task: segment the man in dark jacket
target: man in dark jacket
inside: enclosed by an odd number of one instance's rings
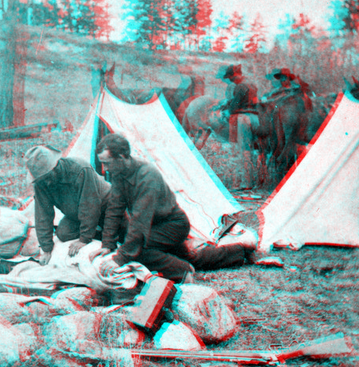
[[[151,271],[160,272],[165,278],[180,282],[189,280],[194,270],[191,264],[198,268],[207,269],[221,268],[233,265],[242,265],[244,260],[244,250],[242,246],[237,245],[218,247],[209,245],[191,257],[187,252],[184,243],[190,231],[190,224],[186,214],[177,204],[175,195],[170,189],[157,169],[149,163],[131,157],[129,142],[119,134],[109,134],[101,140],[97,148],[98,157],[105,170],[111,174],[112,189],[107,208],[102,237],[102,253],[117,250],[114,261],[120,266],[133,261],[143,264]],[[129,216],[127,231],[124,243],[117,249],[119,228],[126,228],[123,224],[126,210]],[[110,273],[115,270],[103,268],[103,273]]]
[[[226,90],[225,95],[228,100],[227,108],[231,114],[235,114],[242,110],[247,111],[255,111],[255,105],[257,102],[257,89],[254,85],[244,82],[245,78],[242,72],[241,65],[230,65],[227,69],[222,79],[227,79],[231,84],[228,85]]]
[[[241,189],[248,188],[252,188],[255,184],[255,178],[254,169],[256,161],[253,155],[254,147],[254,138],[253,133],[259,126],[258,112],[256,110],[256,104],[258,103],[257,92],[257,88],[253,85],[244,82],[244,77],[242,73],[241,65],[229,65],[222,79],[228,79],[230,83],[227,87],[225,94],[227,103],[220,108],[229,120],[229,141],[233,143],[237,143],[237,148],[238,156],[241,161],[240,165],[243,169],[239,174],[241,177]]]
[[[292,74],[288,68],[282,68],[280,69],[274,69],[271,74],[265,75],[267,79],[271,80],[272,86],[272,90],[268,93],[263,95],[262,102],[274,102],[280,100],[284,101],[287,98],[293,96],[298,96],[304,100],[306,111],[313,111],[313,106],[310,97],[314,96],[313,92],[309,84],[305,82],[297,75]]]
[[[69,255],[74,256],[84,246],[92,241],[96,233],[96,227],[103,220],[110,190],[110,184],[97,174],[90,164],[78,158],[61,158],[61,152],[49,146],[36,146],[27,151],[25,156],[26,164],[35,192],[35,226],[38,239],[41,249],[40,263],[45,266],[50,259],[54,243],[53,238],[55,210],[55,206],[65,215],[60,222],[56,230],[57,237],[63,242],[79,238],[69,249]]]

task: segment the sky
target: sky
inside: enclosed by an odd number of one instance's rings
[[[301,13],[306,14],[315,26],[320,27],[325,29],[329,27],[328,19],[331,13],[330,6],[331,0],[212,0],[212,6],[214,11],[212,18],[217,16],[222,11],[228,15],[236,11],[240,14],[244,14],[249,22],[253,21],[259,12],[263,20],[263,24],[267,27],[268,35],[268,40],[272,40],[277,30],[278,23],[287,13],[296,17]],[[121,37],[123,30],[123,24],[120,19],[121,11],[121,5],[124,0],[107,0],[110,6],[111,12],[114,18],[111,25],[116,29],[111,36],[111,40],[118,41]]]

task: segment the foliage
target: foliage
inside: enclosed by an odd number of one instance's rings
[[[229,26],[228,28],[230,35],[228,44],[227,49],[233,52],[242,52],[244,47],[244,41],[246,36],[245,31],[245,26],[244,17],[241,15],[236,11],[232,14],[232,16],[229,20]]]
[[[219,15],[215,20],[213,27],[214,39],[213,46],[213,50],[216,52],[223,52],[226,48],[226,41],[228,40],[229,28],[229,17],[230,16],[226,15],[222,10]]]
[[[342,36],[345,32],[346,24],[345,20],[349,15],[349,10],[347,7],[343,6],[343,2],[340,0],[333,0],[330,5],[330,8],[332,11],[331,17],[329,19],[330,25],[329,30],[334,37]]]
[[[124,13],[123,20],[127,23],[125,29],[124,42],[136,42],[140,41],[142,47],[152,49],[189,49],[194,48],[198,50],[203,43],[203,40],[208,33],[211,22],[210,16],[212,12],[211,4],[209,0],[183,0],[179,1],[167,0],[153,0],[149,1],[141,0],[135,0],[133,1],[128,1],[123,5]]]
[[[343,20],[345,24],[344,29],[357,33],[359,29],[359,1],[357,0],[344,0],[343,5],[343,7],[347,9],[346,13],[343,19]],[[338,14],[343,14],[344,12],[339,6],[335,9],[339,9],[340,13],[338,11]]]
[[[266,30],[261,17],[259,13],[258,13],[255,19],[251,25],[251,26],[250,30],[251,36],[245,45],[245,51],[249,53],[255,53],[265,51],[266,37],[265,39]]]
[[[282,49],[286,49],[288,45],[289,38],[293,35],[294,31],[293,25],[294,27],[295,22],[294,18],[288,14],[287,13],[285,19],[280,19],[278,26],[279,33],[276,35],[276,39],[278,43],[278,44]]]
[[[22,23],[27,24],[67,30],[73,32],[102,39],[103,38],[108,39],[110,33],[113,29],[110,25],[110,14],[107,6],[105,0],[44,0],[44,2],[27,4],[23,2],[17,2],[19,19]]]
[[[210,0],[197,0],[197,11],[196,18],[197,24],[196,28],[197,46],[201,49],[206,51],[210,51],[212,46],[207,43],[211,37],[211,27],[212,23],[211,16],[213,12],[212,6]]]
[[[170,36],[171,40],[171,49],[184,49],[186,37],[190,34],[190,30],[187,24],[187,22],[190,16],[189,8],[185,6],[183,1],[175,1],[173,4],[171,18]]]

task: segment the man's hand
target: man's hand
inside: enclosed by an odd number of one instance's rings
[[[113,261],[105,263],[101,266],[100,271],[103,277],[112,277],[116,280],[120,280],[125,279],[131,276],[130,274],[140,280],[144,281],[146,277],[150,276],[151,272],[147,268],[141,264],[136,262],[130,262],[120,267]]]
[[[131,262],[127,264],[126,265],[129,269],[136,277],[138,279],[142,281],[144,281],[147,276],[148,278],[151,274],[151,273],[146,267],[141,264],[137,262]]]
[[[70,245],[68,254],[71,258],[72,257],[78,254],[79,250],[83,247],[87,245],[87,244],[82,242],[79,240]]]
[[[113,261],[108,261],[103,263],[102,263],[100,267],[100,273],[104,278],[108,278],[113,276],[115,274],[115,270],[119,268],[119,265],[117,264]]]
[[[39,259],[38,257],[40,265],[43,266],[47,265],[51,258],[51,252],[44,252],[40,247]]]
[[[89,256],[89,258],[90,262],[94,262],[93,261],[96,257],[102,255],[100,256],[105,256],[107,254],[111,252],[111,250],[107,248],[103,248],[96,250],[92,252]]]

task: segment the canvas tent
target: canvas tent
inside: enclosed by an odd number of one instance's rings
[[[176,196],[179,204],[189,217],[191,225],[191,236],[203,239],[203,241],[216,241],[216,235],[214,230],[220,226],[221,217],[225,214],[232,214],[244,209],[234,199],[203,158],[190,140],[170,109],[164,96],[154,95],[150,101],[142,105],[129,104],[120,100],[104,88],[94,102],[82,126],[64,154],[68,157],[80,157],[90,162],[96,168],[96,160],[95,149],[104,126],[111,132],[122,134],[129,140],[133,156],[149,161],[157,167]],[[32,211],[31,207],[26,211]]]
[[[359,201],[359,101],[353,98],[350,92],[338,96],[337,100],[330,113],[311,143],[312,145],[309,151],[299,158],[299,164],[289,172],[267,202],[258,212],[262,224],[260,234],[260,248],[267,251],[273,243],[280,241],[286,243],[295,242],[303,244],[321,244],[359,246],[359,223],[358,219]]]

